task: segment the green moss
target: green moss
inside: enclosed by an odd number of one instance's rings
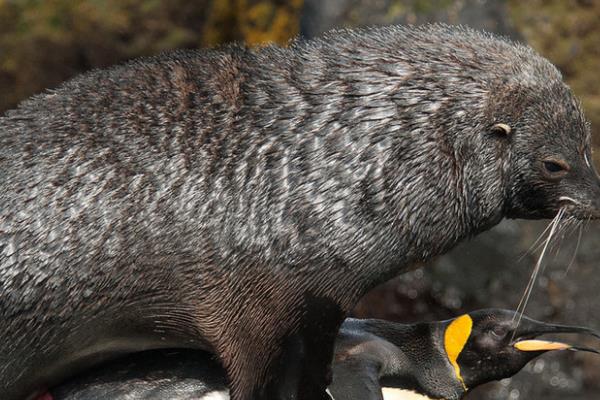
[[[431,14],[441,9],[445,9],[452,5],[455,2],[452,0],[413,0],[411,9],[412,8],[413,12],[420,14],[425,14],[423,15]]]
[[[402,1],[391,1],[390,4],[388,8],[385,16],[386,20],[390,22],[395,21],[401,16],[405,14],[406,10],[406,8]]]
[[[246,41],[252,44],[272,41],[284,43],[297,34],[302,0],[281,1],[273,0],[168,0],[24,0],[14,1],[0,0],[0,112],[15,105],[18,101],[44,89],[52,87],[82,71],[114,64],[130,58],[158,53],[169,49],[213,45],[231,41]]]

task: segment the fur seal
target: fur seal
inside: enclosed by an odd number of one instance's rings
[[[597,333],[584,327],[549,324],[527,318],[515,329],[516,312],[499,309],[476,310],[449,320],[404,324],[372,319],[362,320],[349,318],[344,321],[336,339],[332,382],[328,389],[334,399],[379,400],[405,399],[420,396],[419,398],[457,400],[463,398],[469,390],[488,382],[513,376],[532,360],[548,351],[567,350],[598,352],[593,349],[556,342],[537,340],[540,335],[562,333],[582,333],[598,337]],[[161,400],[168,399],[189,400],[228,399],[227,379],[221,366],[206,352],[183,350],[154,350],[128,356],[95,369],[52,389],[48,400]]]
[[[529,48],[465,28],[433,25],[418,28],[398,27],[334,31],[319,39],[251,50],[236,44],[216,50],[176,52],[82,75],[45,94],[35,96],[0,118],[0,392],[6,400],[28,399],[80,368],[123,353],[165,347],[203,348],[217,354],[228,372],[233,400],[285,398],[324,399],[336,333],[347,312],[367,290],[403,271],[407,266],[445,252],[461,240],[493,226],[503,218],[551,218],[561,206],[580,219],[599,215],[600,184],[591,162],[590,132],[580,106],[554,66]]]

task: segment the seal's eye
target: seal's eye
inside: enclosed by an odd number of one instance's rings
[[[544,166],[548,172],[553,173],[559,172],[564,170],[562,166],[555,162],[549,161],[544,161]]]
[[[556,180],[561,178],[565,176],[569,170],[569,167],[567,163],[561,160],[553,159],[546,159],[542,161],[543,172],[547,179],[552,180]]]

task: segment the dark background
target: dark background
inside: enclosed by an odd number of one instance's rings
[[[463,24],[497,33],[528,43],[558,66],[575,92],[581,99],[592,124],[596,145],[600,138],[600,0],[487,0],[301,0],[279,1],[237,0],[194,1],[184,0],[0,0],[0,113],[30,95],[55,86],[80,72],[171,49],[204,47],[235,40],[255,45],[271,41],[283,44],[296,35],[312,37],[333,27],[395,24],[418,24],[435,21]],[[548,222],[506,221],[494,229],[459,247],[430,265],[420,267],[374,290],[356,307],[355,316],[384,318],[406,322],[450,318],[468,310],[490,307],[516,308],[539,253],[528,254],[528,250]],[[578,229],[565,229],[564,236],[546,258],[546,267],[536,285],[526,313],[533,318],[560,323],[581,324],[600,329],[600,280],[598,273],[600,224],[587,223],[577,250]],[[600,358],[587,354],[562,353],[547,355],[533,362],[514,378],[481,387],[469,395],[469,399],[505,399],[546,400],[595,399],[600,396]],[[600,347],[600,343],[591,341],[586,344]]]

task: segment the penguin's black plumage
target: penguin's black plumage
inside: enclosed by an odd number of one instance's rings
[[[589,328],[548,324],[523,317],[516,328],[517,315],[513,311],[489,309],[475,311],[450,320],[411,324],[401,324],[388,321],[371,319],[345,319],[336,341],[333,378],[329,391],[335,400],[391,400],[396,398],[394,389],[403,389],[399,398],[406,399],[406,390],[425,398],[454,400],[462,398],[468,390],[487,382],[509,377],[515,374],[534,358],[550,350],[570,350],[597,351],[560,342],[537,340],[540,335],[559,333],[581,333],[599,336]],[[194,350],[163,350],[135,354],[93,370],[52,390],[52,400],[184,400],[201,399],[208,400],[227,399],[227,383],[224,371],[209,354]]]
[[[200,350],[180,349],[148,351],[132,354],[93,369],[54,388],[46,396],[35,400],[200,400],[218,400],[228,398],[228,384],[225,371],[212,354]]]
[[[461,399],[468,390],[485,383],[513,376],[535,357],[552,350],[577,350],[598,352],[595,350],[559,342],[539,340],[535,339],[543,334],[564,333],[585,333],[598,337],[597,333],[587,328],[543,323],[523,316],[517,327],[518,315],[512,311],[497,309],[487,309],[472,312],[450,320],[406,325],[380,320],[360,320],[346,319],[338,335],[333,366],[333,382],[328,388],[335,399],[352,400],[380,400],[384,398],[381,388],[394,388],[412,391],[426,398],[452,400]],[[392,397],[385,395],[386,400]]]

